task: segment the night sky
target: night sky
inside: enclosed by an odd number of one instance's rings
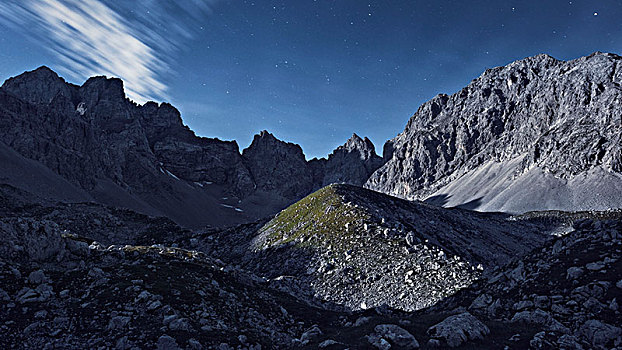
[[[108,0],[1,0],[0,5],[0,76],[1,80],[46,64],[71,82],[81,84],[90,75],[119,76],[125,81],[127,94],[139,103],[151,99],[171,102],[182,111],[182,118],[198,135],[237,140],[242,149],[247,146],[255,133],[266,128],[282,139],[301,144],[308,158],[325,156],[354,133],[371,138],[380,154],[384,142],[402,131],[408,119],[422,103],[439,93],[454,93],[489,68],[541,53],[547,53],[558,59],[572,59],[598,51],[622,54],[622,0],[547,1],[429,1],[293,0],[289,1],[159,0],[116,1]]]

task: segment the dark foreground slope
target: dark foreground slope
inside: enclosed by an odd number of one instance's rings
[[[103,348],[127,349],[134,348],[192,349],[213,348],[225,344],[247,348],[290,348],[299,344],[304,331],[320,321],[332,322],[338,317],[334,313],[311,308],[288,295],[269,289],[264,280],[199,252],[171,247],[191,236],[191,232],[180,228],[168,219],[150,217],[130,211],[93,204],[30,204],[27,194],[14,187],[0,186],[0,349],[40,349],[48,347],[67,349]]]
[[[488,70],[466,87],[451,96],[440,95],[422,105],[409,121],[404,131],[385,145],[386,164],[372,175],[366,186],[374,190],[409,199],[429,199],[433,203],[449,206],[465,205],[469,208],[487,211],[523,212],[533,210],[557,209],[570,211],[581,210],[603,210],[622,207],[622,146],[622,57],[612,54],[596,53],[571,61],[560,61],[546,55],[540,55]]]
[[[339,307],[352,310],[366,309],[383,305],[404,310],[414,310],[429,306],[460,289],[468,286],[485,270],[505,263],[515,256],[523,254],[544,242],[557,225],[526,220],[514,221],[504,214],[484,214],[458,209],[446,209],[420,203],[407,201],[350,185],[331,185],[316,192],[284,210],[270,221],[219,232],[201,240],[201,250],[271,279],[271,284],[309,302],[328,307]]]
[[[68,349],[98,348],[221,349],[309,348],[344,349],[389,349],[443,348],[478,349],[610,349],[622,345],[622,336],[619,301],[622,297],[622,253],[620,212],[588,213],[535,213],[511,219],[514,227],[555,226],[566,221],[575,223],[566,235],[552,239],[523,256],[511,259],[508,265],[496,268],[430,308],[412,312],[394,310],[384,305],[357,311],[333,311],[308,305],[304,300],[294,298],[283,279],[270,279],[241,268],[247,261],[224,262],[200,251],[207,236],[178,228],[170,221],[92,204],[49,206],[27,204],[27,195],[14,188],[3,186],[0,195],[2,215],[0,223],[0,347],[8,349],[39,349],[49,347]],[[423,267],[421,274],[443,283],[452,280],[428,269],[434,264],[442,272],[461,272],[457,264],[438,256],[451,256],[449,249],[418,243],[411,254],[423,258],[422,262],[412,261],[409,268]],[[377,293],[391,295],[403,286],[392,279],[393,257],[399,264],[399,234],[387,243],[382,239],[371,241],[361,232],[362,240],[378,246],[378,255],[365,255],[372,267],[376,259],[391,267],[380,276],[386,283]],[[331,281],[345,281],[348,270],[341,265],[353,261],[348,271],[357,272],[365,266],[357,256],[366,254],[359,249],[350,251],[351,259],[336,259],[335,266],[325,268],[341,278]],[[373,199],[373,193],[334,186],[326,189],[353,202],[357,198]],[[364,282],[354,281],[341,284],[324,283],[325,288],[341,298],[344,290],[360,288]],[[282,260],[282,256],[301,257],[274,249],[266,249],[280,260],[258,259],[253,261],[290,263],[305,261]],[[433,208],[427,214],[438,220],[441,211],[461,213],[459,223],[466,224],[469,212]],[[408,287],[423,290],[416,274],[405,275],[416,284]],[[122,240],[116,245],[96,243],[89,235],[95,235],[99,241]],[[404,215],[404,205],[395,205],[394,215]],[[317,238],[309,238],[310,245],[318,247]],[[475,213],[476,220],[483,220],[487,216]],[[241,247],[225,246],[220,249],[236,250]],[[335,309],[335,304],[317,304]],[[237,238],[244,236],[241,226]],[[386,223],[391,218],[385,210]]]
[[[1,299],[0,314],[4,323],[0,327],[0,343],[3,349],[39,349],[49,346],[66,349],[105,348],[129,349],[134,347],[167,349],[216,347],[222,344],[240,345],[248,348],[289,348],[296,345],[303,332],[321,317],[331,317],[330,313],[312,309],[287,295],[268,289],[261,280],[208,258],[197,252],[161,246],[99,246],[77,238],[56,236],[56,250],[48,258],[35,262],[23,262],[19,253],[0,260]],[[33,229],[47,227],[45,222],[37,223],[25,221],[21,224],[31,225]]]

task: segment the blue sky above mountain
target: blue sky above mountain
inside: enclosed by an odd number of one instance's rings
[[[539,53],[548,53],[559,59],[571,59],[597,51],[622,52],[622,3],[613,0],[593,1],[395,1],[259,1],[195,0],[181,1],[147,0],[128,1],[96,0],[5,0],[0,5],[0,78],[4,79],[41,65],[48,65],[70,81],[79,84],[92,75],[118,76],[125,80],[127,94],[139,103],[149,99],[170,101],[180,109],[185,122],[200,135],[237,140],[243,148],[259,130],[268,129],[280,138],[301,144],[308,157],[324,156],[354,133],[371,137],[380,153],[383,142],[401,131],[407,120],[421,103],[439,93],[454,93],[486,69]]]

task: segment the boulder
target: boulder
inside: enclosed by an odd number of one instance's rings
[[[31,272],[28,277],[28,281],[32,284],[38,285],[42,283],[47,281],[47,278],[42,270],[38,270]]]
[[[382,325],[377,325],[374,329],[377,334],[381,337],[388,340],[392,344],[400,347],[406,349],[415,349],[419,348],[419,344],[414,336],[404,329],[396,325],[388,324],[380,324]]]
[[[510,322],[513,323],[519,323],[531,325],[535,325],[542,326],[544,330],[554,331],[558,331],[564,333],[569,333],[569,329],[554,318],[547,312],[539,309],[534,310],[536,311],[525,311],[517,312],[513,317]]]
[[[179,350],[180,348],[175,339],[165,334],[165,335],[160,336],[157,342],[157,350]]]
[[[611,342],[622,335],[622,329],[618,327],[596,320],[588,320],[580,327],[579,332],[580,336],[585,339],[596,349],[608,349]]]
[[[439,323],[431,327],[427,331],[427,333],[431,338],[441,340],[441,342],[450,347],[457,347],[471,340],[480,340],[490,333],[489,328],[470,313],[466,312],[458,315],[451,316]]]
[[[579,278],[584,272],[583,268],[579,267],[571,267],[567,269],[567,271],[566,278],[569,280],[575,280]]]

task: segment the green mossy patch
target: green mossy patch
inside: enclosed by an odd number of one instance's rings
[[[296,241],[296,245],[302,247],[314,247],[325,244],[338,243],[349,237],[356,232],[367,222],[371,220],[371,215],[360,208],[348,203],[344,199],[336,190],[336,185],[330,185],[315,192],[279,213],[274,219],[269,222],[259,231],[267,238],[263,243],[262,248],[285,244]]]

